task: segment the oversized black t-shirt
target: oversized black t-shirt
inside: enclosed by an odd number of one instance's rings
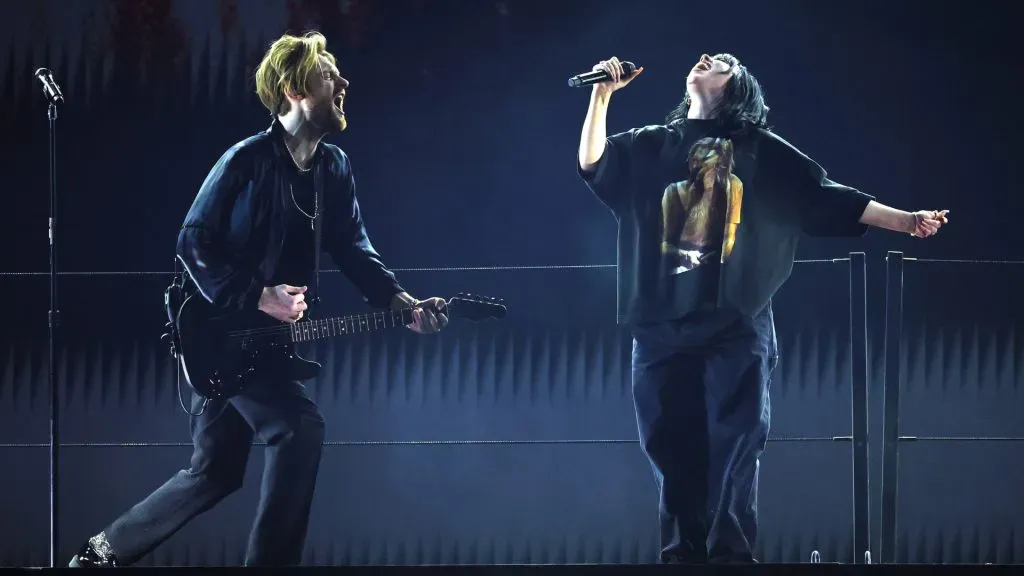
[[[751,317],[763,311],[776,291],[790,275],[799,238],[804,234],[815,236],[861,236],[867,228],[858,221],[872,197],[827,179],[825,170],[786,141],[767,130],[752,130],[739,135],[725,130],[718,121],[689,119],[666,125],[646,126],[610,136],[595,171],[579,174],[595,194],[615,215],[618,222],[618,322],[633,325],[680,319],[697,311],[726,310]]]

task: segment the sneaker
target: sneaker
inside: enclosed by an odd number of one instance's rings
[[[112,553],[107,555],[101,555],[96,549],[91,542],[86,542],[79,552],[72,558],[69,564],[69,568],[110,568],[119,567],[116,558]]]

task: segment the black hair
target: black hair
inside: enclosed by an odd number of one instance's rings
[[[767,120],[769,108],[765,102],[763,90],[756,77],[731,54],[723,53],[714,55],[712,60],[719,60],[728,64],[733,74],[726,85],[721,99],[712,114],[725,126],[734,131],[745,131],[758,128],[770,130]],[[688,94],[666,118],[666,124],[686,119],[690,104],[690,96]]]

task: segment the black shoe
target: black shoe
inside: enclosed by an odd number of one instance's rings
[[[723,554],[717,554],[714,556],[709,557],[709,564],[756,564],[759,562],[749,553],[727,553]]]
[[[707,555],[697,551],[685,554],[675,553],[662,553],[659,560],[661,564],[678,564],[701,565],[708,563]]]
[[[119,566],[115,556],[103,557],[97,552],[91,543],[87,542],[81,549],[72,559],[69,564],[68,568],[114,568]]]

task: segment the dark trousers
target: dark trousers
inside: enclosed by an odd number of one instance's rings
[[[661,560],[668,563],[752,562],[757,530],[758,460],[765,447],[770,423],[769,380],[777,359],[770,308],[753,320],[740,318],[719,323],[710,335],[694,338],[693,320],[662,323],[635,328],[632,362],[634,399],[641,445],[654,470],[660,496]]]
[[[267,444],[266,461],[258,507],[248,542],[245,565],[296,566],[301,560],[324,437],[324,419],[299,382],[260,385],[226,401],[211,401],[200,416],[192,418],[191,427],[194,448],[190,468],[180,471],[144,500],[133,507],[104,530],[115,555],[121,564],[132,564],[164,542],[194,517],[208,510],[241,486],[254,436]],[[198,412],[199,403],[194,400],[192,413]]]

